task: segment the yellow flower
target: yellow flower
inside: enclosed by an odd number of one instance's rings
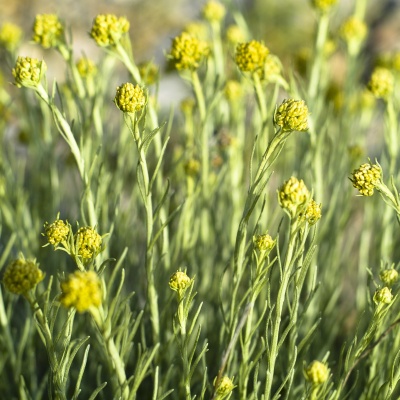
[[[376,67],[371,76],[368,84],[368,88],[373,95],[377,98],[388,98],[392,94],[394,86],[394,77],[392,73],[389,69],[381,67]]]
[[[305,375],[307,379],[308,380],[314,385],[319,385],[327,381],[327,380],[329,376],[329,370],[327,366],[323,363],[319,361],[313,361],[305,370]]]
[[[221,378],[215,391],[217,400],[221,400],[228,396],[233,390],[235,386],[232,381],[228,376],[225,376]],[[217,377],[214,381],[215,386]]]
[[[261,252],[271,251],[275,245],[276,241],[272,239],[272,237],[268,234],[263,234],[261,235],[257,235],[253,236],[253,242],[256,248]]]
[[[139,64],[139,69],[140,75],[144,84],[149,86],[150,85],[154,84],[158,81],[159,75],[159,66],[154,63],[151,61],[143,63]]]
[[[183,30],[183,32],[187,33],[191,36],[197,38],[197,39],[206,41],[209,37],[209,28],[205,22],[203,21],[192,21],[187,24]]]
[[[388,287],[384,287],[381,289],[376,290],[376,291],[373,297],[373,301],[378,305],[381,304],[390,304],[393,298],[393,295]]]
[[[95,40],[98,45],[104,47],[117,45],[116,44],[120,41],[124,34],[128,32],[130,25],[128,20],[124,17],[118,17],[112,14],[99,14],[94,20],[90,34],[93,39]]]
[[[183,113],[188,115],[192,115],[191,114],[196,104],[196,102],[194,98],[192,97],[185,97],[180,103],[180,108]]]
[[[226,11],[224,5],[216,1],[210,0],[205,5],[202,11],[204,17],[207,21],[212,22],[220,22],[224,17],[226,13]]]
[[[142,88],[138,85],[135,86],[131,83],[125,83],[117,88],[116,94],[114,100],[114,102],[119,109],[124,112],[133,113],[142,110],[146,103],[146,97],[144,92]]]
[[[368,32],[368,29],[365,23],[356,17],[353,16],[344,22],[340,29],[340,34],[342,38],[347,44],[350,54],[356,54],[359,50],[362,43],[366,37]]]
[[[197,160],[192,158],[185,162],[184,167],[185,175],[193,177],[197,175],[200,169],[200,162]]]
[[[311,3],[314,8],[318,11],[322,13],[325,13],[329,11],[337,2],[337,0],[311,0]]]
[[[14,77],[16,86],[21,87],[23,86],[28,87],[37,87],[39,84],[42,77],[46,71],[47,67],[44,61],[40,61],[36,59],[28,57],[24,57],[18,56],[15,66],[12,71]]]
[[[264,69],[261,79],[267,82],[276,82],[281,76],[282,65],[278,57],[272,54],[268,54],[268,56],[266,57]]]
[[[173,63],[177,70],[196,70],[199,66],[201,62],[208,56],[209,52],[209,48],[206,42],[202,41],[191,35],[186,32],[182,32],[181,36],[178,36],[173,39],[171,51],[168,57]]]
[[[4,47],[7,51],[11,52],[15,50],[19,45],[21,41],[23,33],[20,27],[14,24],[10,23],[6,23],[1,26],[0,32],[0,46]]]
[[[17,294],[23,294],[32,289],[41,281],[44,279],[44,274],[39,268],[35,261],[28,260],[22,259],[18,259],[11,262],[6,268],[3,278],[3,282],[6,288],[11,292]]]
[[[391,286],[398,281],[399,275],[397,271],[393,268],[389,269],[387,269],[382,271],[380,274],[380,278],[383,283],[388,286]]]
[[[33,41],[39,44],[44,48],[48,48],[55,47],[59,44],[62,39],[64,29],[57,15],[53,14],[40,14],[36,16],[35,21],[33,27]]]
[[[248,72],[252,73],[257,72],[260,76],[263,76],[264,68],[267,56],[269,53],[269,49],[261,42],[254,40],[246,43],[241,43],[237,45],[236,50],[235,61],[239,69],[243,72]]]
[[[277,109],[274,116],[274,120],[275,124],[281,127],[283,131],[306,131],[308,128],[308,114],[309,116],[308,108],[303,100],[288,99],[283,101],[282,103]]]
[[[74,237],[75,241],[75,247],[78,255],[84,259],[84,260],[88,260],[93,258],[101,251],[102,240],[101,236],[97,233],[95,229],[91,227],[81,227],[75,235]]]
[[[305,205],[309,198],[310,194],[303,180],[299,180],[295,177],[291,177],[288,181],[286,181],[278,191],[278,199],[280,206],[288,211],[293,218],[296,215],[298,208]]]
[[[170,278],[169,283],[170,288],[175,291],[178,292],[179,295],[183,294],[190,285],[192,281],[185,272],[180,271],[176,271]]]
[[[45,236],[47,236],[48,242],[54,246],[56,246],[60,243],[66,240],[70,231],[69,225],[62,220],[58,219],[57,220],[50,224],[46,222],[44,226],[45,230]]]
[[[77,69],[79,74],[82,78],[86,78],[93,77],[97,74],[97,67],[95,63],[91,60],[85,57],[81,57],[76,64]]]
[[[69,275],[67,279],[60,283],[61,290],[60,303],[65,307],[69,308],[74,307],[79,312],[83,312],[88,310],[92,307],[100,307],[102,300],[102,293],[100,280],[97,274],[93,271],[77,271],[74,273]]]
[[[239,43],[244,43],[246,39],[246,35],[242,28],[241,28],[237,25],[229,25],[226,31],[226,37],[229,43],[233,45],[237,45]]]
[[[304,220],[308,222],[310,225],[314,225],[321,218],[322,214],[322,209],[321,204],[316,203],[314,199],[311,199],[303,216],[302,216]]]
[[[243,96],[243,88],[239,81],[233,80],[228,80],[226,83],[224,90],[225,97],[226,97],[228,101],[233,102],[234,102],[239,99]]]
[[[380,182],[382,177],[382,173],[381,169],[379,165],[368,163],[366,163],[361,165],[358,169],[354,170],[350,179],[354,187],[359,190],[360,194],[364,196],[373,196],[374,190]]]

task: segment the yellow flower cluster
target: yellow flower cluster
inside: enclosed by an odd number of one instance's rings
[[[228,80],[225,85],[224,92],[225,96],[228,101],[233,102],[239,99],[243,96],[243,88],[239,81],[233,80]]]
[[[393,74],[389,69],[381,67],[376,67],[373,72],[368,83],[368,88],[373,95],[377,98],[388,98],[392,94],[394,86],[394,78]]]
[[[261,252],[271,251],[275,245],[276,241],[272,239],[272,237],[268,234],[264,234],[260,235],[257,235],[253,236],[253,242],[256,248]]]
[[[291,177],[290,179],[286,181],[278,191],[278,199],[280,206],[288,211],[293,218],[296,215],[298,208],[305,205],[309,198],[310,194],[303,180],[299,180],[295,177]]]
[[[94,20],[90,34],[93,39],[95,40],[98,45],[103,47],[116,45],[120,41],[124,34],[128,32],[130,25],[128,20],[124,17],[118,17],[112,14],[100,14]]]
[[[243,72],[248,72],[252,73],[257,72],[261,78],[264,72],[264,68],[267,56],[269,53],[269,49],[260,41],[253,40],[245,43],[239,43],[236,48],[235,61],[239,69]]]
[[[349,46],[361,43],[366,38],[368,30],[366,24],[358,18],[353,16],[346,20],[343,24],[340,29],[340,33],[342,38]]]
[[[199,161],[193,158],[187,160],[184,165],[184,170],[186,175],[189,176],[193,177],[197,175],[199,171],[201,166]]]
[[[20,27],[14,24],[10,23],[6,23],[1,26],[0,32],[0,46],[4,47],[8,51],[12,52],[17,48],[21,41],[22,37],[22,31]]]
[[[217,400],[221,400],[228,396],[233,390],[235,386],[232,381],[228,376],[224,376],[220,381],[218,384],[218,386],[215,391]],[[216,383],[214,380],[214,384]]]
[[[311,0],[311,3],[314,8],[318,11],[324,13],[328,12],[337,2],[337,0]]]
[[[261,78],[266,81],[269,82],[273,82],[275,81],[277,77],[281,76],[282,65],[278,57],[272,54],[268,54],[266,58],[265,63],[263,74]]]
[[[149,62],[143,63],[139,65],[139,69],[140,75],[144,84],[146,85],[150,85],[154,84],[158,81],[159,75],[159,66],[154,63],[151,61]]]
[[[224,5],[216,1],[213,0],[209,0],[205,5],[202,11],[203,15],[203,16],[207,21],[212,22],[220,22],[224,17],[226,13],[226,11]]]
[[[74,273],[69,275],[67,279],[60,284],[61,290],[60,303],[65,307],[69,308],[74,307],[79,312],[83,312],[88,310],[92,307],[100,307],[102,300],[102,293],[100,280],[97,274],[93,271],[77,271]]]
[[[3,278],[3,282],[6,288],[11,292],[17,294],[23,294],[32,289],[41,281],[44,279],[44,274],[39,268],[35,261],[28,260],[22,259],[18,259],[11,262],[7,267],[4,274]]]
[[[178,70],[196,70],[199,66],[201,62],[208,56],[209,52],[209,48],[206,42],[200,40],[186,32],[182,32],[181,36],[178,36],[173,39],[171,51],[168,57],[173,63]]]
[[[82,78],[87,78],[95,76],[97,72],[97,67],[95,63],[91,60],[85,57],[81,57],[76,64],[77,69],[79,74]]]
[[[21,87],[23,86],[28,87],[37,87],[39,84],[42,77],[46,71],[47,67],[44,61],[40,61],[34,58],[18,56],[15,66],[12,71],[15,81],[16,86]]]
[[[274,121],[277,126],[280,126],[283,131],[306,131],[308,128],[308,118],[309,112],[304,100],[299,100],[290,99],[282,101],[282,103],[277,109],[274,116]]]
[[[35,21],[33,27],[33,41],[39,44],[44,48],[56,47],[61,41],[64,29],[57,15],[53,14],[40,14],[36,16]]]
[[[48,242],[54,246],[56,246],[67,239],[70,229],[68,224],[63,221],[64,220],[57,219],[57,220],[50,224],[46,222],[44,226],[45,230],[45,234],[47,237]]]
[[[176,271],[170,278],[169,283],[170,288],[180,294],[184,293],[184,292],[190,285],[192,281],[185,272],[180,271]]]
[[[311,199],[303,216],[302,216],[304,220],[308,222],[310,225],[314,225],[321,218],[322,214],[322,209],[321,204],[316,203],[315,199]]]
[[[246,35],[242,28],[237,25],[229,25],[226,31],[226,37],[228,42],[233,45],[237,45],[239,43],[244,43],[246,39]]]
[[[388,287],[384,287],[381,289],[376,290],[376,291],[373,297],[373,301],[378,305],[381,304],[390,304],[393,299],[393,295]]]
[[[144,92],[142,88],[138,85],[134,85],[131,83],[125,83],[117,88],[116,94],[114,100],[114,102],[121,111],[129,113],[133,113],[142,110],[146,103],[146,97]]]
[[[314,385],[319,385],[327,381],[327,380],[329,376],[329,370],[327,366],[323,363],[319,361],[315,360],[305,369],[305,375],[307,379],[308,380]]]
[[[85,260],[91,259],[97,255],[101,251],[102,240],[101,236],[97,233],[95,229],[91,227],[81,227],[77,232],[74,237],[77,254]]]
[[[398,281],[399,275],[397,271],[393,268],[389,269],[387,269],[382,271],[380,274],[380,278],[383,283],[387,286],[391,286]]]
[[[375,188],[376,188],[380,181],[382,176],[382,172],[380,166],[370,163],[366,163],[361,165],[358,169],[354,170],[350,179],[354,187],[359,190],[360,194],[364,196],[372,196]]]

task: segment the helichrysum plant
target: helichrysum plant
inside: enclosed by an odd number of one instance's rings
[[[377,55],[366,68],[372,7],[360,0],[345,6],[336,0],[311,0],[302,5],[292,2],[289,14],[285,2],[254,3],[255,12],[243,12],[232,2],[212,0],[203,2],[196,17],[175,26],[164,49],[164,58],[141,53],[136,17],[102,13],[92,15],[83,49],[78,52],[74,43],[75,30],[68,16],[47,11],[34,17],[26,27],[5,20],[0,27],[0,388],[2,399],[74,399],[273,400],[278,398],[312,400],[399,399],[399,265],[400,252],[399,95],[400,57],[396,49]],[[302,18],[301,30],[292,22],[291,14]],[[178,85],[165,91],[165,82]]]

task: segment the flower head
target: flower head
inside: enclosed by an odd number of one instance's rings
[[[281,127],[283,131],[306,131],[308,128],[308,118],[309,112],[304,100],[299,100],[290,99],[282,101],[282,103],[277,109],[274,116],[274,121],[276,125]]]
[[[37,14],[35,20],[33,27],[33,41],[39,44],[44,48],[48,48],[55,47],[59,44],[62,39],[64,29],[57,15],[53,14]]]
[[[242,28],[237,25],[230,25],[226,30],[226,37],[229,43],[233,45],[237,45],[238,43],[242,43],[246,41],[246,34],[243,30]]]
[[[295,177],[291,177],[288,181],[286,181],[278,191],[278,199],[280,206],[288,211],[293,218],[296,215],[298,208],[304,206],[308,200],[310,196],[310,194],[303,180],[299,180]]]
[[[24,57],[18,56],[15,66],[12,71],[14,77],[16,86],[21,87],[23,86],[28,87],[37,87],[39,84],[42,77],[46,71],[47,67],[44,61],[40,61],[36,59],[28,57]]]
[[[147,62],[146,62],[139,65],[139,69],[140,75],[145,85],[150,85],[154,84],[158,81],[159,75],[159,66],[154,63],[151,61]]]
[[[146,103],[146,97],[143,89],[138,85],[134,85],[128,82],[118,87],[115,95],[114,102],[119,109],[124,112],[132,113],[142,110]]]
[[[381,280],[385,285],[390,287],[391,286],[398,281],[399,275],[397,271],[393,268],[389,269],[387,269],[382,271],[380,274],[380,278]]]
[[[311,0],[311,3],[314,8],[318,11],[322,13],[325,13],[329,11],[337,2],[337,0]]]
[[[115,46],[128,31],[130,26],[129,21],[124,17],[118,17],[112,14],[100,14],[94,19],[90,35],[96,42],[99,46],[104,47],[111,46]]]
[[[69,275],[67,279],[60,283],[61,290],[60,303],[65,307],[69,308],[74,307],[79,312],[83,312],[88,310],[92,307],[100,307],[102,300],[102,293],[100,280],[97,274],[93,271],[77,271]]]
[[[314,199],[311,199],[309,203],[308,204],[307,208],[302,216],[302,218],[306,221],[311,225],[317,224],[316,223],[321,218],[322,214],[322,209],[321,204],[316,203]]]
[[[38,283],[44,279],[44,274],[39,268],[35,261],[30,260],[26,260],[21,258],[13,261],[7,266],[3,278],[3,282],[6,288],[11,292],[17,294],[23,294],[34,288]]]
[[[329,370],[326,364],[323,363],[315,360],[306,368],[304,372],[307,379],[308,380],[314,385],[319,385],[325,383],[329,376]]]
[[[224,17],[226,13],[226,11],[224,5],[216,1],[212,0],[209,0],[205,5],[202,11],[204,17],[207,21],[212,22],[220,22]]]
[[[381,289],[376,290],[376,291],[373,297],[373,301],[378,305],[381,304],[390,304],[393,299],[393,295],[388,287],[384,287]]]
[[[389,69],[381,67],[376,67],[373,72],[368,83],[368,88],[373,95],[377,98],[388,98],[392,94],[394,87],[394,78],[393,74]]]
[[[368,30],[366,24],[361,20],[353,16],[346,20],[343,24],[340,29],[340,33],[342,38],[346,43],[348,47],[350,54],[356,54],[359,50],[362,43],[367,36]]]
[[[359,190],[360,194],[364,196],[373,196],[374,190],[380,182],[382,176],[382,172],[380,166],[376,164],[366,163],[361,165],[358,169],[354,170],[350,179],[354,187]]]
[[[74,236],[76,250],[78,255],[84,259],[84,260],[88,260],[93,258],[101,251],[102,239],[100,235],[96,231],[94,228],[87,226],[89,227],[81,227]]]
[[[233,102],[234,102],[239,99],[243,96],[243,88],[239,81],[233,80],[228,80],[226,83],[224,90],[225,97],[226,97],[228,101]]]
[[[77,61],[76,66],[79,74],[82,78],[86,78],[93,77],[96,75],[97,71],[97,67],[95,63],[91,60],[85,57],[82,57]]]
[[[191,284],[192,281],[185,272],[180,271],[176,271],[170,278],[169,283],[170,288],[175,291],[181,296]]]
[[[264,234],[260,235],[257,235],[253,236],[253,242],[256,248],[261,252],[270,252],[276,244],[276,240],[273,240],[272,237],[268,234]]]
[[[218,400],[222,400],[223,399],[230,394],[235,387],[235,386],[232,381],[228,376],[223,376],[218,383],[218,385],[215,390],[216,397]],[[217,382],[216,381],[217,377],[214,381],[214,386]]]
[[[1,26],[0,31],[0,46],[5,48],[7,51],[11,52],[15,50],[19,45],[21,41],[23,33],[20,27],[14,24],[10,23],[6,23]]]
[[[174,64],[177,70],[195,70],[199,67],[201,62],[208,56],[209,52],[209,48],[206,42],[200,40],[186,32],[182,32],[181,35],[174,38],[172,44],[171,51],[168,57]]]
[[[243,72],[248,72],[252,73],[257,72],[261,78],[264,72],[264,68],[267,56],[269,53],[269,49],[260,41],[253,40],[246,43],[239,43],[236,48],[235,61],[239,69]]]
[[[199,171],[201,166],[199,161],[197,159],[192,158],[188,160],[187,160],[184,165],[184,170],[186,175],[189,176],[193,177],[197,175]]]
[[[63,220],[57,219],[57,220],[50,224],[46,222],[44,226],[45,230],[45,236],[47,236],[47,238],[48,242],[54,246],[56,246],[60,243],[65,241],[67,238],[70,231],[69,225],[65,222]]]

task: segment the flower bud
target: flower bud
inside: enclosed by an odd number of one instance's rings
[[[305,370],[305,375],[307,379],[308,380],[314,385],[318,385],[322,384],[327,381],[327,380],[329,376],[329,370],[327,366],[323,363],[319,361],[313,361]]]
[[[116,94],[114,100],[114,102],[119,109],[124,112],[133,113],[142,110],[146,103],[146,97],[143,89],[138,85],[135,86],[131,83],[125,83],[117,88]]]
[[[281,127],[283,131],[306,131],[308,128],[308,114],[309,116],[308,108],[303,100],[288,99],[283,101],[282,103],[277,109],[274,116],[274,121],[276,125]]]
[[[360,194],[364,196],[373,196],[374,190],[380,182],[382,173],[381,169],[377,164],[366,163],[361,165],[358,169],[354,170],[350,179],[354,187],[359,190]]]
[[[13,67],[12,73],[15,79],[15,83],[17,87],[38,87],[39,83],[47,68],[46,63],[33,58],[27,57],[23,57],[19,56],[16,63],[14,69]]]

